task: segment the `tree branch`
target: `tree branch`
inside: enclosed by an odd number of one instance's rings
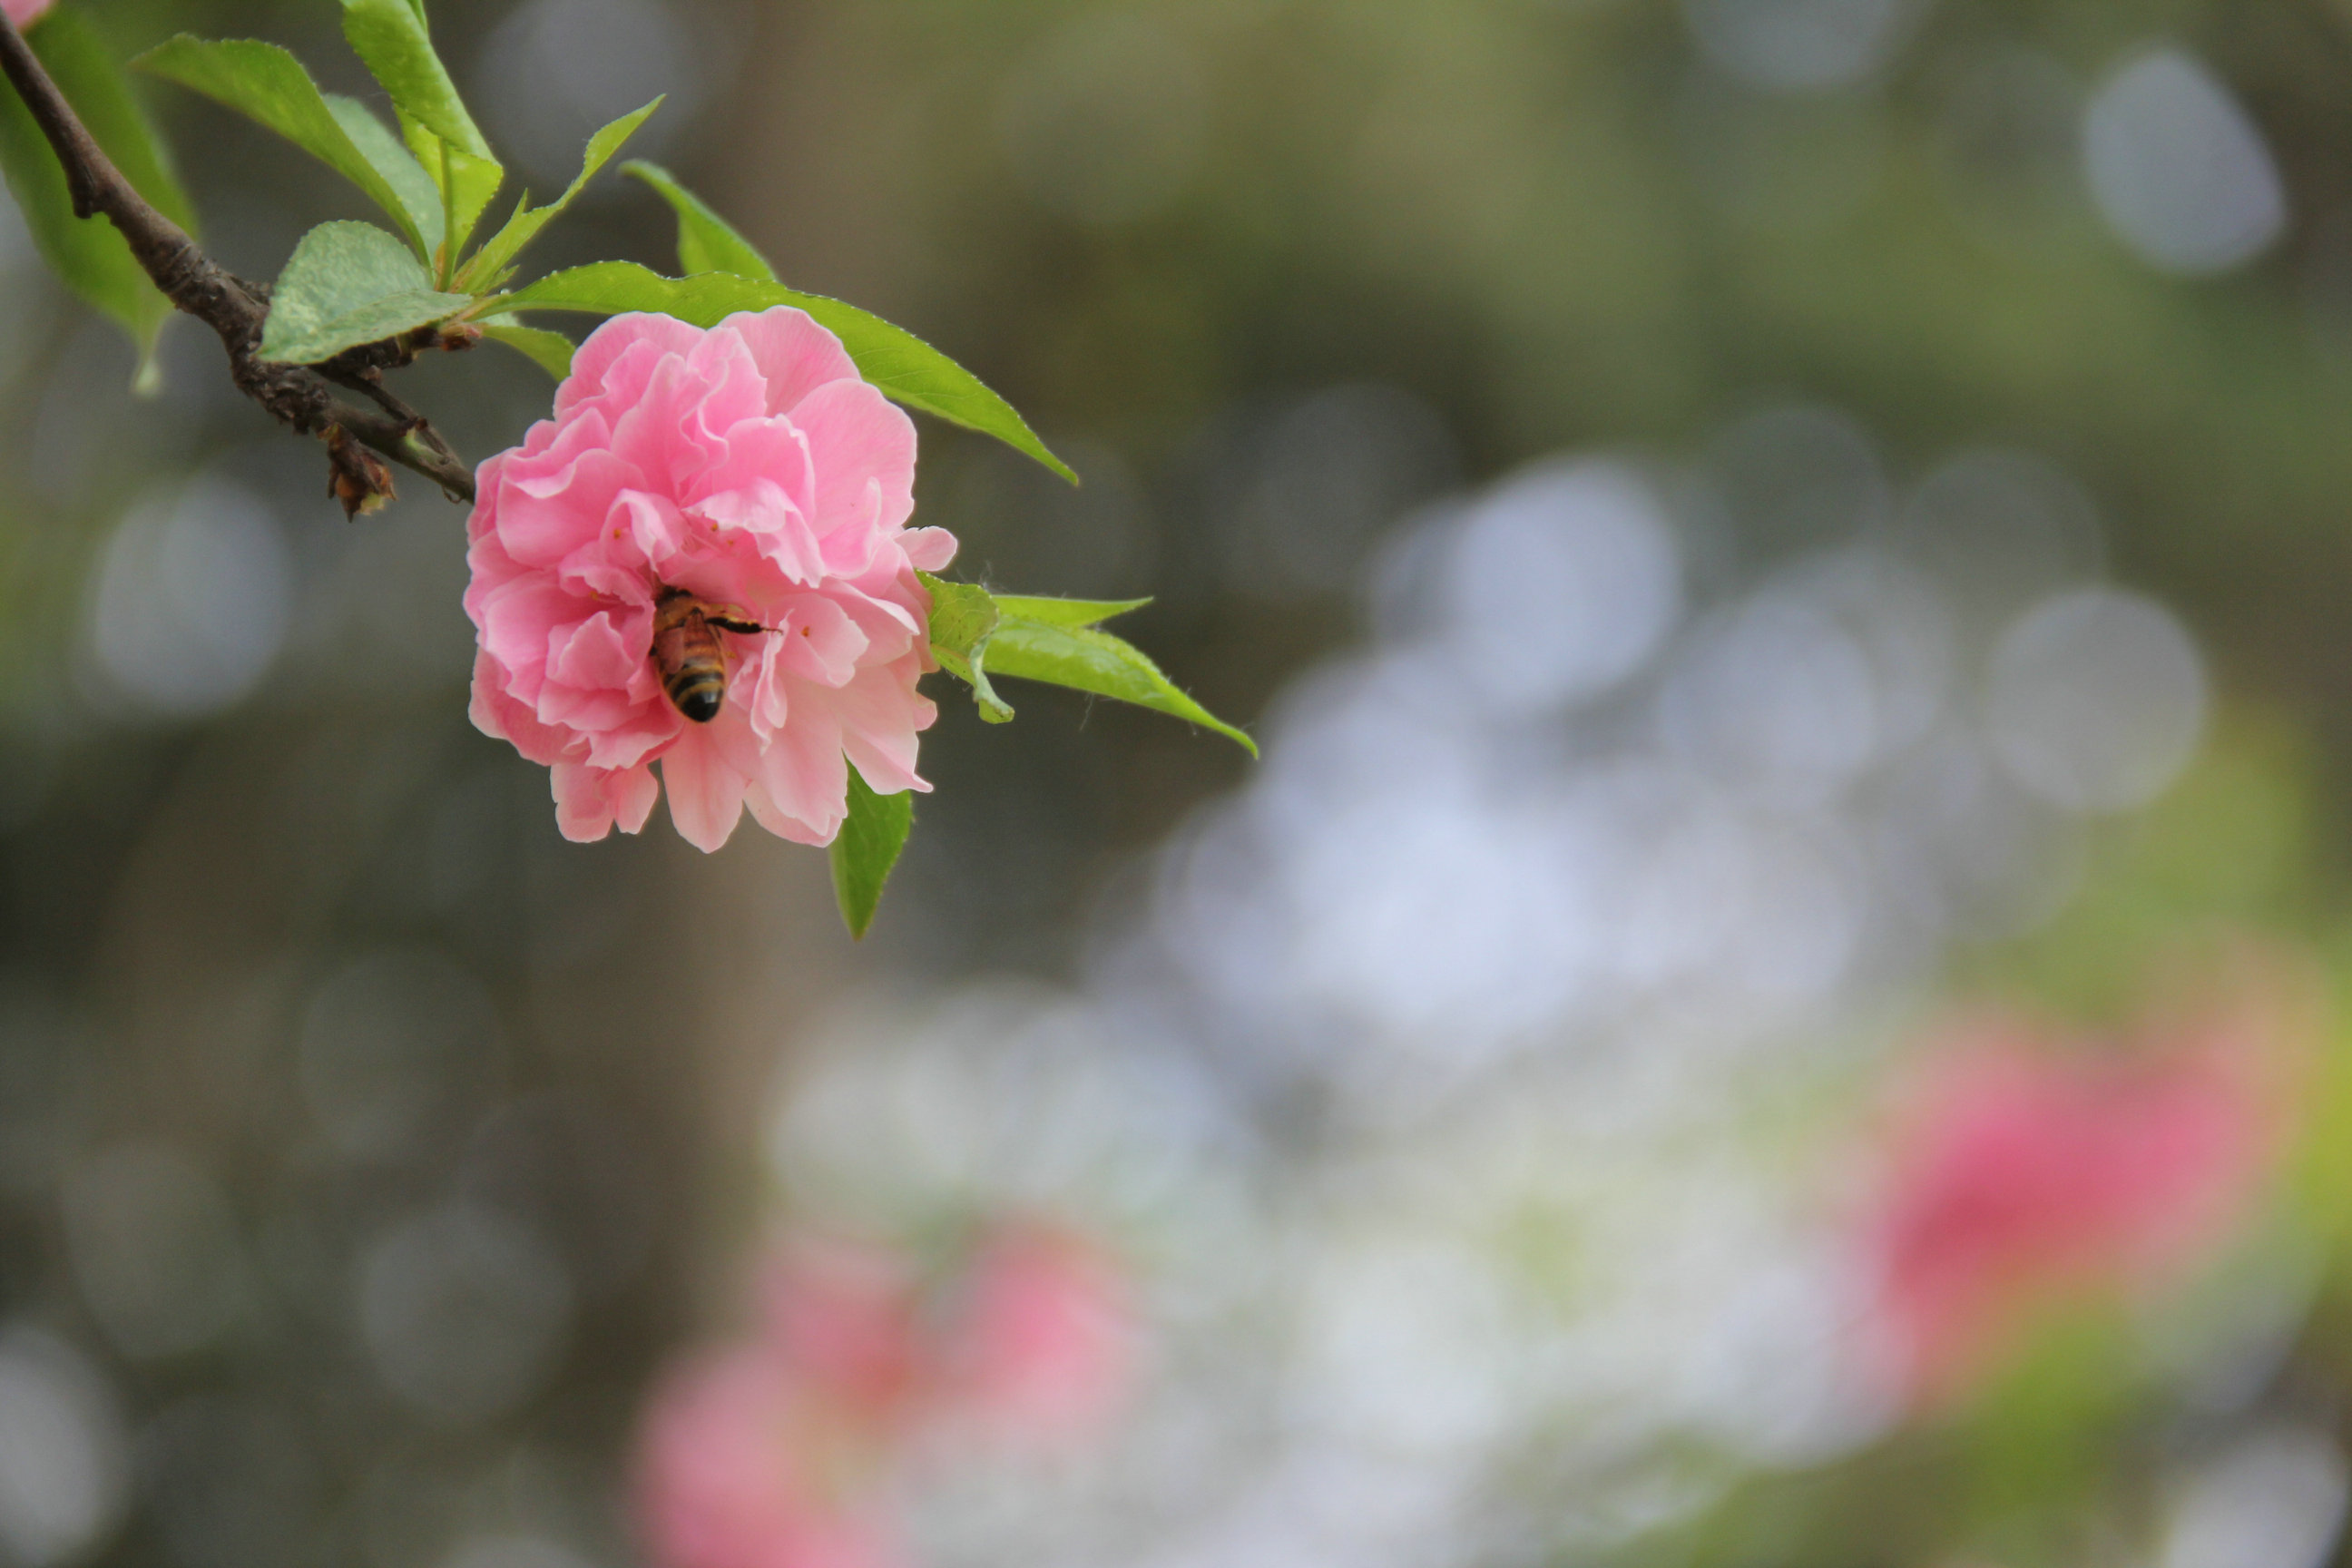
[[[423,417],[379,388],[358,387],[382,406],[364,409],[336,398],[328,379],[311,368],[262,360],[257,353],[268,310],[266,295],[219,267],[178,226],[139,195],[91,137],[13,23],[0,14],[0,69],[14,85],[61,161],[78,217],[103,216],[113,224],[156,287],[176,308],[213,327],[227,352],[232,380],[238,389],[294,431],[328,443],[334,492],[351,512],[373,509],[392,495],[390,477],[380,463],[349,448],[352,440],[431,479],[452,498],[470,502],[476,496],[472,472]]]

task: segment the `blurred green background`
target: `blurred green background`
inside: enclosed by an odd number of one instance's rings
[[[2352,12],[2321,0],[2259,5],[2087,0],[442,0],[436,34],[493,142],[535,191],[564,180],[595,126],[670,94],[634,151],[674,167],[799,287],[848,299],[915,330],[979,373],[1086,476],[1076,490],[961,432],[924,423],[919,517],[963,541],[959,573],[1040,594],[1155,596],[1126,632],[1212,709],[1269,740],[1255,770],[1236,749],[1150,715],[1031,689],[1009,730],[939,682],[906,863],[862,947],[839,933],[822,858],[746,830],[707,859],[656,819],[643,837],[575,847],[557,836],[544,776],[466,721],[463,513],[413,483],[382,515],[345,523],[317,456],[226,384],[216,345],[188,321],[167,334],[163,394],[131,396],[131,352],[44,274],[12,216],[0,251],[0,1563],[560,1568],[634,1561],[626,1473],[641,1404],[677,1348],[738,1318],[746,1249],[844,1189],[872,1194],[941,1148],[1011,1149],[1081,1123],[1090,1154],[1033,1182],[940,1154],[927,1197],[871,1200],[912,1234],[923,1206],[1066,1205],[1122,1238],[1150,1299],[1146,1433],[1096,1469],[906,1484],[917,1562],[2163,1562],[2168,1568],[2314,1568],[2341,1512],[2351,1321],[2327,1284],[2352,1173],[2340,1167],[2327,1054],[2242,1279],[2284,1282],[2165,1363],[2106,1371],[2061,1346],[1982,1410],[1924,1436],[1852,1410],[1785,1441],[1659,1391],[1689,1369],[1779,1344],[1624,1306],[1574,1356],[1515,1338],[1441,1292],[1411,1330],[1298,1307],[1393,1277],[1322,1258],[1398,1224],[1505,1258],[1529,1279],[1559,1244],[1584,1260],[1678,1235],[1717,1270],[1675,1274],[1676,1300],[1746,1299],[1802,1248],[1725,1240],[1760,1190],[1818,1218],[1879,1072],[1950,1001],[1990,994],[2117,1027],[2186,946],[2256,941],[2322,977],[2343,960],[2352,664]],[[158,83],[149,100],[222,261],[268,277],[309,224],[369,215],[323,168],[210,103]],[[798,1152],[787,1084],[875,1040],[1013,1061],[943,1122],[907,1121],[908,1166]],[[326,1],[70,0],[127,56],[179,29],[289,45],[329,88],[373,96]],[[544,376],[494,346],[407,373],[402,391],[478,461],[548,407]],[[666,210],[608,176],[548,234],[533,264],[625,258],[671,270]],[[2199,1456],[2318,1433],[2200,1537]],[[2095,599],[2120,638],[2063,656],[2012,634],[2037,604],[2067,592]],[[1633,518],[1549,557],[1492,519],[1558,482],[1543,518]],[[1750,832],[1738,887],[1644,811]],[[1622,795],[1568,850],[1520,819]],[[1016,1046],[1075,1010],[1108,1044],[1074,1056]],[[1179,1172],[1087,1194],[1087,1161]],[[2227,1519],[2320,1519],[2302,1534],[2229,1536]],[[1551,650],[1532,689],[1491,673],[1528,647]],[[2211,1397],[2198,1378],[2235,1353],[2250,1391]],[[1313,1433],[1407,1433],[1371,1459]]]

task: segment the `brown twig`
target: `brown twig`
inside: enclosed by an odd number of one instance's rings
[[[335,397],[328,378],[315,369],[262,360],[257,353],[268,310],[265,293],[221,268],[178,226],[139,195],[96,143],[14,25],[0,14],[0,69],[17,90],[61,161],[78,217],[105,216],[121,233],[135,258],[172,304],[212,327],[225,344],[236,386],[293,430],[328,443],[334,492],[351,512],[372,509],[391,496],[390,477],[379,463],[348,448],[352,440],[431,479],[453,499],[473,500],[473,473],[423,417],[389,394],[341,375],[335,378],[363,392],[381,407],[365,409]],[[415,355],[394,348],[353,363],[404,363]]]
[[[356,373],[337,371],[330,365],[320,365],[318,370],[330,381],[361,394],[394,417],[413,422],[413,427],[423,427],[425,422],[422,416],[383,385],[380,374],[373,369]]]

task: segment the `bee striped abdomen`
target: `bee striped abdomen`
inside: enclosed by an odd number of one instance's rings
[[[719,629],[757,631],[765,629],[736,619],[681,589],[666,589],[657,603],[651,656],[667,694],[679,712],[691,721],[706,724],[715,719],[723,706],[728,680],[725,648]]]
[[[712,638],[711,647],[690,654],[677,668],[666,672],[665,688],[673,703],[686,718],[697,722],[709,722],[717,716],[723,704],[728,677]]]

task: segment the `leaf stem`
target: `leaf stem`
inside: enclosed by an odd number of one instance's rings
[[[142,197],[89,134],[15,25],[0,13],[0,68],[23,100],[60,160],[78,217],[104,216],[121,232],[135,259],[173,307],[203,321],[218,334],[229,357],[231,379],[239,390],[295,432],[326,440],[340,483],[356,469],[333,455],[339,433],[431,479],[451,496],[471,501],[475,493],[472,471],[428,425],[338,400],[327,380],[311,368],[261,360],[257,354],[268,310],[267,290],[239,279],[213,261],[188,234]],[[357,502],[380,502],[381,496],[356,497]],[[363,509],[346,495],[346,505],[355,511]]]

